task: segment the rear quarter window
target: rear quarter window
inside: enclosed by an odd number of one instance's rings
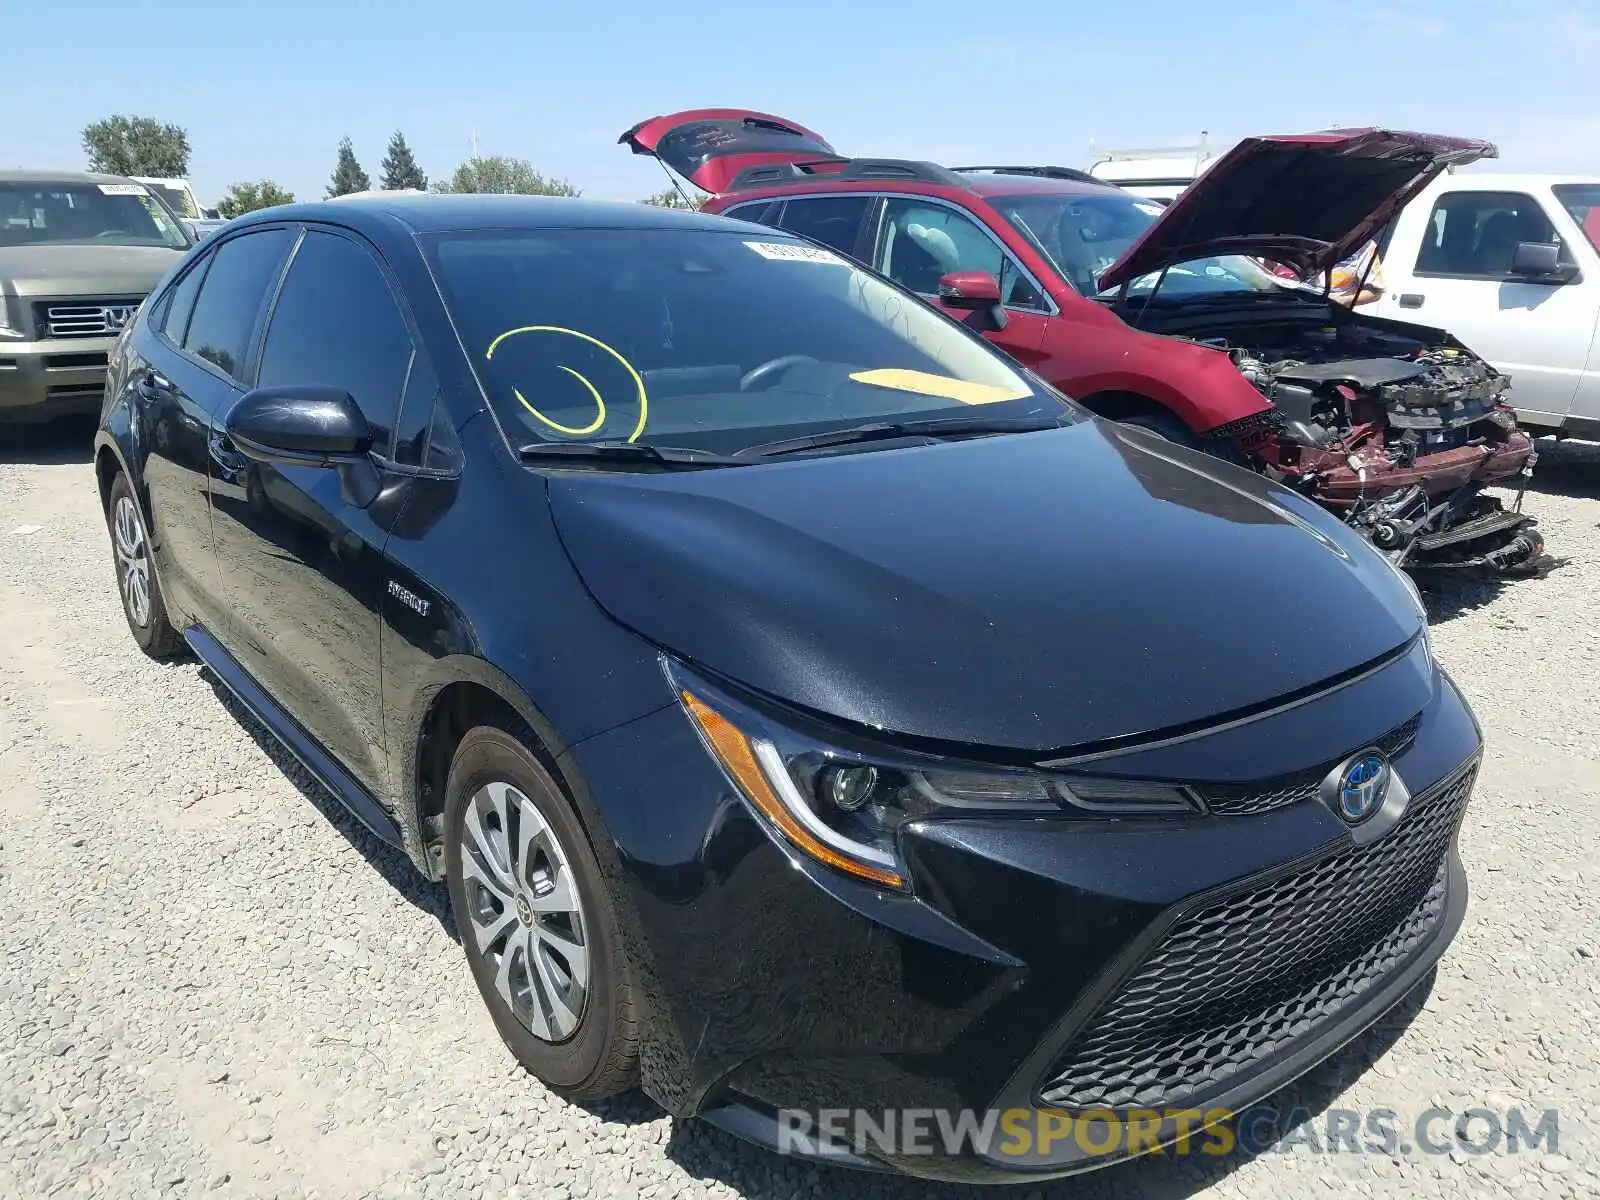
[[[277,280],[294,236],[290,229],[281,227],[246,233],[226,241],[214,251],[181,345],[189,352],[212,363],[243,384],[250,341],[270,291]]]

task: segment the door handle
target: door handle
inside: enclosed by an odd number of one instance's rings
[[[139,379],[135,388],[136,393],[143,401],[154,401],[162,398],[172,391],[173,386],[170,380],[153,369],[147,369]]]
[[[227,482],[234,482],[237,476],[246,468],[246,458],[238,452],[226,435],[213,435],[209,441],[209,449],[212,458],[219,468],[219,472]]]
[[[1413,309],[1419,308],[1423,305],[1425,297],[1422,294],[1414,293],[1399,294],[1398,301],[1400,307]]]

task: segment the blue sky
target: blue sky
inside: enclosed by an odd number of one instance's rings
[[[1371,124],[1491,138],[1501,147],[1501,169],[1600,171],[1600,0],[1390,0],[1383,4],[1025,0],[995,6],[975,0],[830,0],[754,5],[622,0],[429,3],[283,0],[275,4],[218,4],[0,0],[7,63],[0,73],[0,166],[83,167],[80,132],[85,123],[118,112],[184,124],[192,142],[191,179],[209,204],[233,181],[273,178],[303,198],[321,196],[344,134],[374,177],[390,132],[403,129],[429,177],[445,174],[469,154],[475,128],[482,153],[519,156],[601,198],[637,198],[664,186],[660,168],[615,144],[618,134],[643,117],[687,107],[728,105],[773,111],[818,129],[841,151],[950,161],[1005,160],[1083,165],[1090,145],[1159,145],[1192,140],[1204,129],[1222,143],[1245,134]]]

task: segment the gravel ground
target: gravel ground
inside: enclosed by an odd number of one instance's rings
[[[496,1038],[449,932],[444,891],[419,882],[397,855],[375,844],[190,663],[160,667],[139,655],[122,624],[82,428],[0,436],[0,1072],[0,1196],[144,1196],[927,1197],[960,1191],[796,1165],[630,1098],[591,1111],[562,1102],[521,1072]],[[1543,581],[1431,585],[1437,652],[1471,696],[1488,738],[1487,760],[1462,839],[1474,894],[1466,925],[1430,988],[1275,1104],[1281,1110],[1394,1108],[1407,1123],[1430,1107],[1559,1108],[1560,1154],[1328,1155],[1307,1148],[1225,1158],[1150,1159],[1021,1195],[1059,1197],[1248,1197],[1453,1194],[1572,1197],[1600,1196],[1600,1082],[1592,1034],[1600,1025],[1600,896],[1596,674],[1600,674],[1600,446],[1548,446],[1530,505],[1567,565]]]

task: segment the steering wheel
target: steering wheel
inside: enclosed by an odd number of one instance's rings
[[[816,359],[810,356],[798,354],[792,354],[774,358],[760,364],[743,375],[740,380],[740,392],[747,392],[771,386],[785,372],[792,367],[808,363],[816,363]]]

